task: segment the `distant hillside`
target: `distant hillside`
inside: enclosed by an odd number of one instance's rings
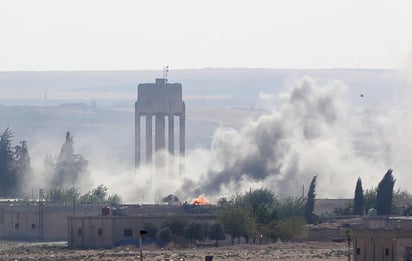
[[[263,92],[270,93],[276,92],[287,83],[304,75],[312,76],[322,83],[333,80],[343,80],[350,88],[349,98],[355,103],[359,102],[359,94],[364,93],[368,98],[368,102],[375,102],[391,94],[390,87],[397,83],[393,78],[396,72],[391,70],[370,70],[340,69],[318,70],[265,69],[194,69],[192,70],[171,70],[169,74],[169,82],[182,82],[185,101],[190,106],[197,106],[242,107],[253,108],[258,102],[259,93]],[[149,71],[72,71],[62,72],[58,71],[44,72],[0,72],[0,103],[11,105],[20,104],[43,105],[53,105],[71,102],[90,102],[94,101],[98,104],[103,105],[132,107],[136,96],[136,88],[139,83],[153,82],[155,78],[162,77],[162,71]]]

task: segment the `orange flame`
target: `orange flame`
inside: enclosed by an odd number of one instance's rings
[[[196,205],[205,205],[209,203],[209,201],[202,195],[201,195],[197,198],[192,200],[191,204]]]

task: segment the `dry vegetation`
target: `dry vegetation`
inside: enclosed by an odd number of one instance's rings
[[[190,260],[203,261],[205,256],[210,255],[214,256],[213,260],[257,260],[255,261],[277,260],[347,260],[347,245],[343,243],[315,242],[308,242],[304,243],[281,243],[261,245],[242,245],[226,246],[215,248],[204,248],[176,249],[171,246],[164,249],[151,249],[146,246],[143,250],[144,260],[153,260],[157,261],[166,260]],[[1,260],[114,260],[140,260],[140,251],[134,247],[125,247],[101,250],[74,250],[68,249],[66,243],[32,243],[0,242],[0,254]]]

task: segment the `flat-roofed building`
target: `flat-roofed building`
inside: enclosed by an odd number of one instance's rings
[[[207,214],[186,214],[184,215],[147,215],[125,216],[102,216],[74,216],[68,217],[68,248],[75,248],[87,249],[96,248],[109,248],[126,244],[138,244],[140,237],[140,231],[144,229],[144,223],[151,223],[159,225],[167,219],[171,217],[184,219],[189,222],[213,222],[217,219],[215,215]]]
[[[67,240],[67,216],[78,215],[95,215],[101,212],[102,205],[79,205],[73,206],[67,205],[63,206],[59,205],[45,205],[42,207],[33,205],[31,206],[22,206],[10,204],[6,205],[4,204],[0,206],[0,239],[5,240],[35,240],[46,241]]]
[[[394,261],[412,261],[412,218],[408,217],[371,216],[369,216],[364,218],[362,223],[351,226],[354,253],[353,251],[354,261],[367,261],[371,260]]]

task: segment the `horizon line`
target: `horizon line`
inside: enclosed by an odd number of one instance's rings
[[[402,70],[402,68],[384,67],[386,68],[370,67],[364,67],[360,68],[350,67],[338,67],[308,68],[298,67],[300,68],[280,67],[276,68],[270,67],[202,67],[200,68],[173,68],[169,70],[174,71],[183,71],[206,70],[277,70],[281,71],[284,70],[307,71],[315,71],[338,70],[342,70],[363,71],[372,70],[377,71],[381,70],[392,71]],[[163,68],[159,69],[61,69],[41,70],[43,69],[35,70],[0,70],[0,73],[4,73],[33,72],[119,72],[148,71],[152,72],[163,71]]]

